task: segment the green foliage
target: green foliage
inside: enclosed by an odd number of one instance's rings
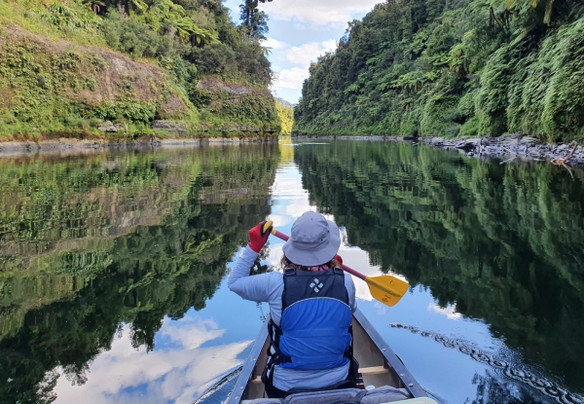
[[[78,1],[70,1],[66,2],[57,0],[50,1],[34,0],[2,0],[0,4],[0,27],[14,25],[20,26],[33,33],[46,35],[54,39],[65,37],[81,43],[103,45],[103,39],[100,29],[100,18],[93,13],[87,6]]]
[[[274,106],[274,101],[261,97],[251,95],[242,98],[242,101],[237,103],[225,102],[219,107],[214,107],[213,110],[217,112],[234,118],[238,121],[249,119],[255,119],[259,122],[274,120],[278,119]]]
[[[269,63],[265,57],[263,48],[257,42],[241,41],[237,46],[233,47],[223,43],[193,49],[189,58],[196,65],[199,72],[203,75],[215,75],[220,76],[223,80],[237,79],[254,84],[265,86],[271,81],[271,72]]]
[[[160,0],[138,13],[126,15],[113,8],[108,8],[108,13],[104,23],[104,32],[107,43],[112,47],[136,57],[160,58],[173,56],[178,54],[185,58],[193,47],[202,47],[206,45],[219,43],[219,33],[214,30],[201,27],[195,24],[194,20],[182,6],[169,0]]]
[[[46,13],[42,14],[42,17],[46,19],[51,24],[59,29],[63,29],[68,27],[85,28],[96,20],[90,17],[92,13],[85,10],[81,11],[78,7],[75,7],[75,3],[72,7],[64,3],[55,2],[49,5],[46,10]]]
[[[259,3],[271,2],[273,0],[245,0],[240,6],[241,13],[240,18],[242,22],[242,26],[248,36],[255,39],[266,39],[265,35],[268,31],[268,24],[267,26],[268,17],[266,13],[258,9]]]
[[[460,128],[459,133],[460,136],[467,137],[475,137],[479,135],[480,135],[479,125],[479,121],[478,118],[474,117],[465,122]]]
[[[117,121],[120,120],[129,120],[137,122],[148,123],[154,119],[156,110],[156,106],[151,103],[141,103],[137,100],[130,99],[126,99],[115,102],[106,101],[101,105],[88,111],[93,116],[105,120]]]
[[[5,56],[0,61],[0,92],[4,93],[9,102],[0,105],[0,134],[11,134],[15,132],[46,134],[53,132],[87,135],[99,124],[99,119],[147,124],[155,118],[156,106],[154,102],[142,102],[131,95],[131,82],[126,82],[127,88],[123,90],[127,95],[112,101],[104,101],[96,105],[88,105],[82,101],[73,99],[68,96],[69,92],[95,92],[98,86],[99,72],[107,63],[103,58],[66,50],[58,54],[49,52],[34,42],[6,43],[0,46]]]
[[[579,85],[584,62],[582,25],[584,21],[584,4],[574,0],[560,2],[521,0],[464,0],[449,2],[434,0],[409,0],[379,4],[361,21],[354,21],[334,52],[323,56],[310,67],[310,78],[304,83],[301,102],[295,109],[294,129],[300,133],[314,134],[411,134],[451,136],[477,134],[496,136],[512,131],[521,131],[548,141],[581,139],[584,129],[581,112],[584,89]]]
[[[230,20],[227,9],[217,0],[134,0],[123,2],[115,1],[53,0],[48,3],[37,0],[2,0],[0,4],[0,24],[18,24],[30,31],[59,39],[68,39],[67,48],[76,50],[62,52],[63,42],[57,44],[44,37],[32,37],[19,28],[16,33],[0,31],[0,95],[8,101],[0,104],[0,135],[11,137],[53,132],[74,134],[95,132],[96,122],[91,119],[122,120],[130,125],[148,125],[154,118],[193,119],[189,127],[196,128],[197,108],[205,106],[210,100],[196,90],[197,81],[208,75],[220,76],[223,81],[244,83],[250,87],[266,89],[271,81],[271,72],[264,48],[255,40],[250,40],[243,31]],[[150,80],[149,88],[133,88],[138,79],[133,78],[115,82],[118,73],[104,77],[104,68],[117,69],[102,58],[98,49],[85,47],[79,49],[70,41],[108,46],[133,58],[149,58],[169,73],[164,80]],[[248,120],[263,128],[275,128],[277,119],[275,107],[268,93],[267,100],[250,99],[251,105],[242,107],[236,99],[231,111],[213,118],[226,124],[237,125],[233,120],[245,115],[245,110],[256,112]],[[160,108],[171,95],[182,99],[166,110]],[[68,127],[71,122],[80,123],[75,127]],[[108,93],[107,101],[103,101],[103,93]],[[187,112],[178,104],[187,104]]]
[[[113,11],[108,14],[108,18],[103,22],[104,36],[107,43],[112,48],[130,55],[134,57],[161,58],[172,56],[179,52],[180,44],[176,42],[170,37],[158,34],[152,27],[142,21],[133,18],[123,17],[117,11]]]
[[[234,97],[233,93],[220,91],[216,92],[196,90],[191,94],[193,104],[200,107],[199,121],[213,131],[226,132],[230,131],[239,132],[260,132],[275,135],[280,134],[281,124],[275,101],[272,97],[267,97],[265,93],[252,90],[245,94]]]
[[[281,134],[291,134],[293,125],[293,108],[287,106],[276,100],[276,108],[281,124]]]
[[[573,23],[561,26],[558,30],[547,35],[537,52],[530,53],[515,70],[513,78],[513,90],[509,94],[509,105],[507,113],[510,128],[539,136],[549,141],[558,140],[584,139],[584,116],[581,112],[584,108],[584,87],[582,83],[584,68],[584,17]]]
[[[476,111],[481,127],[481,131],[495,136],[498,136],[507,131],[506,120],[506,109],[509,102],[508,97],[508,90],[512,77],[515,58],[519,58],[520,50],[517,46],[511,45],[507,45],[496,51],[487,63],[481,76],[480,81],[480,87],[477,93],[476,104]]]

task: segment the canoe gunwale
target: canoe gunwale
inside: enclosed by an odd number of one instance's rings
[[[240,402],[244,393],[248,383],[251,379],[258,360],[265,344],[268,339],[268,329],[269,315],[264,322],[256,338],[253,343],[253,346],[245,362],[236,384],[229,398],[228,404],[236,403]]]
[[[427,393],[424,390],[405,366],[400,359],[385,341],[383,338],[358,308],[353,314],[354,317],[380,350],[385,359],[398,375],[404,384],[404,386],[410,393],[414,397],[427,397]]]

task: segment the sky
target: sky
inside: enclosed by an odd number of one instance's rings
[[[383,0],[275,0],[260,5],[260,9],[266,12],[269,18],[267,40],[262,44],[270,49],[268,58],[271,63],[272,70],[276,75],[271,88],[274,95],[292,103],[296,104],[301,96],[302,83],[308,76],[308,69],[311,62],[316,62],[318,57],[329,51],[335,51],[338,41],[345,33],[349,21],[360,20],[378,3]],[[231,19],[239,25],[239,6],[244,0],[225,0],[224,5],[231,10]]]

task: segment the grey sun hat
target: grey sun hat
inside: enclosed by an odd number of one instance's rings
[[[315,266],[327,263],[334,258],[337,253],[341,243],[339,230],[336,224],[327,220],[323,215],[310,211],[305,213],[294,222],[291,231],[291,236],[288,241],[284,244],[283,249],[285,256],[293,263],[297,265],[308,266]]]

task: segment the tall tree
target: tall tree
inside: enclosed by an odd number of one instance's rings
[[[240,18],[242,22],[242,26],[246,30],[246,34],[250,37],[257,39],[266,39],[265,35],[268,31],[268,16],[264,11],[260,11],[258,7],[259,3],[271,2],[273,0],[246,0],[240,6],[241,11]]]

